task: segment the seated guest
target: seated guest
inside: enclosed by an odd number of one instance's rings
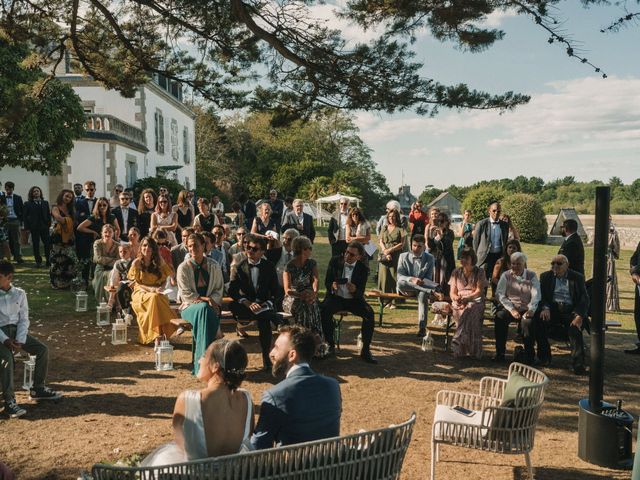
[[[242,239],[238,242],[241,246],[238,252],[232,256],[232,260],[230,268],[230,273],[233,267],[240,263],[242,260],[247,258],[246,248],[247,246],[247,237],[251,234],[245,234]]]
[[[288,264],[293,258],[294,254],[292,249],[294,240],[300,236],[298,230],[294,229],[288,229],[281,235],[282,243],[278,242],[279,246],[275,248],[269,249],[265,252],[265,256],[275,265],[278,276],[279,285],[283,288],[283,274],[286,269]]]
[[[195,216],[195,213],[193,205],[188,198],[188,193],[185,189],[179,192],[176,203],[172,208],[177,217],[177,222],[176,237],[182,237],[181,233],[183,229],[191,227]]]
[[[242,260],[232,269],[229,288],[229,295],[233,300],[229,307],[236,319],[249,319],[257,321],[263,362],[263,369],[270,370],[272,365],[269,356],[272,340],[272,330],[271,323],[278,324],[280,319],[274,308],[274,304],[279,288],[275,266],[263,256],[266,246],[264,239],[255,235],[247,235],[247,258]]]
[[[424,337],[426,334],[426,327],[429,297],[437,285],[433,282],[434,262],[434,258],[430,253],[426,252],[424,235],[420,234],[413,235],[411,243],[411,251],[402,253],[399,259],[397,274],[398,277],[397,288],[398,293],[410,296],[418,295],[418,337]]]
[[[210,344],[221,335],[219,328],[220,324],[220,315],[224,284],[221,268],[216,262],[204,256],[205,246],[204,238],[199,234],[191,234],[187,241],[190,258],[179,265],[177,275],[178,295],[182,302],[181,309],[181,317],[193,325],[193,339],[192,344],[193,374],[197,376],[199,368],[198,359],[202,357]]]
[[[178,225],[178,214],[172,210],[171,203],[167,195],[159,195],[155,212],[151,214],[150,233],[154,233],[159,230],[163,230],[166,235],[167,241],[170,247],[177,245],[177,240],[175,234],[176,229]]]
[[[293,259],[289,261],[283,274],[283,285],[285,296],[283,303],[283,308],[285,312],[292,314],[295,323],[303,326],[318,335],[321,341],[323,340],[323,333],[318,300],[318,290],[319,284],[317,262],[311,258],[312,246],[311,240],[304,236],[298,236],[293,241]]]
[[[214,237],[214,241],[212,246],[210,255],[219,263],[224,277],[225,283],[228,283],[230,274],[229,269],[230,263],[230,259],[228,251],[230,247],[229,243],[225,239],[225,233],[224,228],[220,225],[213,226],[212,232]]]
[[[131,197],[126,191],[119,194],[119,205],[112,209],[112,212],[120,229],[120,235],[119,239],[122,241],[127,241],[127,236],[130,228],[136,226],[138,221],[138,213],[136,209],[132,208]]]
[[[363,296],[369,271],[361,260],[365,252],[361,242],[351,242],[347,247],[343,255],[333,257],[329,263],[325,280],[327,294],[321,306],[322,325],[325,338],[329,346],[329,354],[335,353],[334,329],[333,324],[333,315],[337,312],[344,310],[362,318],[361,332],[363,345],[360,354],[361,359],[368,363],[376,364],[377,360],[371,355],[370,346],[374,331],[374,312]]]
[[[186,227],[181,230],[181,243],[171,248],[171,256],[172,262],[171,262],[175,272],[177,272],[179,265],[183,262],[185,257],[188,252],[187,245],[187,238],[196,231],[190,227]]]
[[[520,252],[513,252],[510,261],[511,269],[503,273],[497,285],[496,294],[499,304],[495,317],[494,327],[495,331],[496,355],[493,360],[502,363],[505,359],[505,351],[509,324],[513,322],[520,323],[524,340],[525,354],[525,363],[532,365],[535,357],[534,344],[534,319],[540,299],[540,285],[535,273],[526,268],[527,256]]]
[[[501,258],[497,260],[494,266],[491,279],[491,283],[494,289],[497,285],[503,273],[507,271],[511,268],[510,262],[511,254],[522,251],[520,243],[518,240],[510,240],[507,241],[504,253]]]
[[[119,259],[114,263],[109,280],[110,293],[108,303],[111,308],[115,307],[118,302],[118,293],[123,287],[122,282],[127,281],[127,277],[133,258],[131,246],[129,243],[121,242],[118,247]],[[120,305],[121,309],[125,307],[124,305]]]
[[[128,274],[128,279],[135,282],[131,300],[131,305],[136,315],[139,328],[139,343],[146,344],[153,342],[158,343],[161,336],[169,337],[177,330],[170,322],[174,315],[170,307],[168,296],[163,294],[167,278],[173,273],[172,267],[161,259],[157,243],[150,237],[145,237],[141,243],[138,256],[133,262]]]
[[[556,255],[551,262],[551,270],[542,273],[540,278],[541,300],[540,320],[536,325],[536,337],[538,344],[538,359],[544,365],[549,365],[551,361],[551,352],[548,337],[557,335],[564,339],[568,337],[571,345],[571,353],[573,370],[575,374],[580,375],[586,374],[584,358],[584,346],[582,332],[582,328],[588,328],[587,314],[589,305],[589,299],[586,289],[584,277],[579,273],[569,269],[569,262],[564,255]]]
[[[282,231],[291,228],[297,229],[300,234],[308,238],[313,243],[316,234],[314,226],[313,217],[308,214],[303,212],[304,204],[303,199],[295,199],[293,203],[293,211],[288,213],[284,218],[282,225]]]
[[[139,198],[139,203],[137,208],[138,214],[138,222],[137,226],[140,232],[140,238],[143,238],[147,236],[149,232],[151,223],[151,217],[156,208],[157,194],[153,189],[147,188],[142,191]]]
[[[236,227],[243,227],[244,229],[245,223],[245,216],[242,211],[242,207],[240,203],[236,201],[232,203],[231,208],[235,215],[232,221],[232,225]]]
[[[97,303],[108,299],[107,293],[103,288],[109,284],[109,278],[114,265],[118,258],[118,242],[114,240],[114,229],[109,223],[102,226],[101,237],[93,245],[93,260],[95,264],[93,283],[94,292]]]
[[[193,222],[193,226],[196,232],[196,233],[207,232],[211,232],[214,226],[219,224],[218,217],[214,214],[210,212],[210,205],[208,200],[204,198],[200,198],[198,201],[198,205],[199,213],[195,217]]]
[[[176,401],[173,414],[174,441],[160,447],[143,460],[142,466],[160,466],[232,454],[251,449],[250,436],[253,429],[253,406],[251,396],[248,391],[239,388],[244,379],[248,359],[246,351],[238,342],[221,339],[212,343],[203,355],[198,359],[199,367],[198,379],[207,384],[202,390],[187,390],[181,393]]]
[[[155,230],[152,235],[153,241],[154,239],[158,247],[160,255],[164,261],[164,262],[171,266],[173,262],[172,259],[170,245],[167,233],[163,230]]]
[[[36,401],[61,399],[62,395],[45,386],[48,364],[48,348],[38,340],[28,334],[29,323],[27,298],[24,290],[12,285],[15,270],[13,265],[8,261],[3,259],[0,263],[0,323],[0,381],[4,404],[4,413],[11,418],[17,418],[25,415],[26,411],[16,403],[14,391],[14,353],[21,349],[31,355],[36,355],[36,360],[33,386],[30,391],[30,399]]]
[[[476,265],[477,259],[474,251],[470,249],[464,249],[460,257],[461,266],[454,270],[450,279],[450,296],[452,301],[451,305],[455,322],[457,326],[452,342],[454,356],[459,357],[470,355],[480,359],[482,355],[482,327],[484,312],[484,294],[487,284],[484,270]]]
[[[137,257],[140,245],[141,234],[139,229],[136,227],[130,227],[127,237],[128,238],[128,242],[131,246],[131,255],[133,259]]]
[[[285,379],[264,393],[261,401],[260,416],[251,440],[254,449],[263,449],[294,444],[338,436],[340,433],[341,397],[339,384],[335,379],[319,375],[312,370],[309,365],[316,349],[315,337],[312,332],[299,326],[282,326],[270,355],[273,362],[273,375],[277,377],[285,374]]]
[[[260,205],[259,210],[259,215],[254,218],[251,229],[251,233],[263,237],[266,241],[266,236],[265,236],[268,231],[277,231],[277,225],[276,221],[272,218],[271,213],[272,212],[270,204],[267,202],[265,202]]]
[[[241,226],[236,229],[235,236],[236,241],[229,249],[229,254],[233,260],[233,256],[242,251],[242,241],[246,234],[246,230],[244,226]]]

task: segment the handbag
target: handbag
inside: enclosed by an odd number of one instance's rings
[[[387,256],[381,252],[380,252],[378,256],[378,260],[380,264],[381,264],[388,267],[393,265],[393,258],[392,256],[390,260]]]

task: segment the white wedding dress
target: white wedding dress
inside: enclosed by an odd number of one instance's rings
[[[183,425],[184,450],[172,441],[157,448],[142,461],[141,466],[146,467],[157,467],[186,462],[192,460],[208,458],[204,424],[201,407],[201,398],[200,391],[187,389],[184,393],[185,409],[185,417]],[[243,393],[247,398],[247,411],[242,443],[239,452],[251,450],[250,437],[250,428],[253,411],[252,399],[250,393],[243,389],[236,390]]]

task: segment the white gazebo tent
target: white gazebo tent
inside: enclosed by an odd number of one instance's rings
[[[318,198],[316,201],[316,208],[317,212],[322,212],[322,204],[329,204],[338,203],[341,198],[347,198],[351,203],[355,203],[358,208],[360,205],[360,199],[356,197],[351,196],[342,194],[338,192],[338,193],[329,196]],[[318,225],[322,226],[324,220],[323,216],[318,213],[316,217],[317,226]]]

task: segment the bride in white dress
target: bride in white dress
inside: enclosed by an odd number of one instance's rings
[[[254,426],[252,398],[248,391],[238,388],[245,376],[245,370],[248,362],[247,353],[239,342],[221,339],[212,343],[200,361],[198,379],[208,384],[203,390],[188,390],[181,393],[176,402],[173,414],[174,441],[161,446],[144,459],[141,466],[164,466],[194,460],[236,453],[251,449],[250,438]]]

